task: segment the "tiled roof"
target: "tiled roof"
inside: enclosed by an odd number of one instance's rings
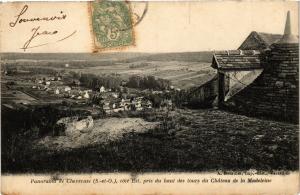
[[[265,44],[269,46],[274,43],[275,43],[281,39],[282,35],[280,34],[275,34],[265,33],[257,32],[260,37],[265,43]]]
[[[244,50],[259,49],[266,49],[271,45],[274,43],[278,42],[281,38],[283,36],[280,34],[278,34],[264,33],[260,32],[252,31],[238,49]]]
[[[246,70],[257,69],[261,69],[260,56],[260,52],[256,50],[231,50],[229,51],[219,51],[214,53],[213,58],[212,67],[216,69],[223,70]]]

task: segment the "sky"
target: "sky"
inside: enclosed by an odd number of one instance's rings
[[[194,1],[192,2],[150,2],[147,13],[143,19],[134,29],[135,39],[135,45],[121,50],[110,50],[106,52],[155,52],[182,52],[237,49],[250,33],[252,31],[283,34],[287,11],[291,10],[292,33],[298,34],[298,2],[270,1],[202,1],[200,2]],[[27,18],[41,16],[47,16],[58,15],[62,11],[67,14],[66,20],[51,22],[30,22],[19,24],[12,28],[8,24],[16,19],[16,16],[25,4],[13,4],[9,3],[0,5],[1,20],[0,52],[23,52],[21,48],[30,37],[32,33],[32,28],[40,27],[41,31],[46,30],[51,31],[58,30],[58,35],[49,36],[51,35],[35,37],[31,44],[36,45],[46,42],[53,42],[53,43],[39,47],[28,49],[25,52],[91,52],[93,45],[93,36],[90,26],[89,4],[85,2],[79,3],[70,2],[58,3],[42,3],[27,3],[30,8],[21,17]],[[56,42],[57,39],[75,31],[77,32],[71,37],[61,42]],[[144,7],[139,5],[132,7]]]
[[[283,34],[287,11],[291,10],[292,30],[293,33],[298,34],[298,7],[297,2],[243,2],[234,1],[222,2],[208,2],[174,3],[170,5],[166,3],[149,4],[149,10],[144,19],[137,28],[137,47],[130,50],[134,51],[145,50],[153,52],[186,51],[213,50],[236,49],[250,33],[252,31]],[[146,26],[153,26],[151,29]],[[147,38],[143,38],[144,34]]]

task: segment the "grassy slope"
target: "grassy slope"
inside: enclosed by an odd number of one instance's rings
[[[143,133],[126,133],[121,140],[111,142],[106,145],[101,144],[93,147],[86,147],[69,151],[59,152],[40,150],[29,153],[22,148],[19,150],[14,163],[9,162],[2,158],[2,172],[97,172],[126,171],[137,172],[144,171],[148,172],[155,171],[194,171],[225,170],[246,170],[250,169],[265,170],[276,170],[280,169],[289,170],[298,170],[298,125],[283,123],[252,118],[216,110],[177,110],[173,113],[170,113],[169,118],[162,123],[165,125],[158,129],[154,129]],[[151,119],[163,121],[163,118],[158,119],[159,112],[154,115],[152,114],[145,118]]]

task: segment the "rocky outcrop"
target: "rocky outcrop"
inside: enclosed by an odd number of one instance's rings
[[[65,133],[68,137],[68,135],[72,135],[75,133],[80,132],[84,132],[89,131],[92,127],[93,129],[94,123],[93,119],[91,116],[87,116],[89,117],[82,119],[77,118],[79,117],[66,117],[61,119],[56,123],[57,125],[62,124],[64,124],[66,128],[65,131]]]
[[[139,118],[109,118],[94,120],[90,117],[80,120],[78,120],[78,117],[67,117],[59,120],[58,124],[66,124],[65,136],[47,136],[41,139],[38,143],[38,147],[44,147],[57,150],[62,150],[87,146],[99,144],[106,144],[112,141],[118,140],[122,138],[124,134],[135,132],[145,132],[150,129],[154,129],[160,122],[148,122],[143,119]]]

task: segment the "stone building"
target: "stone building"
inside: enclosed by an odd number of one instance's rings
[[[298,36],[291,34],[290,15],[288,11],[284,34],[279,40],[272,44],[267,49],[259,50],[239,50],[220,53],[215,53],[213,58],[212,67],[218,70],[219,89],[218,93],[219,107],[227,109],[248,115],[265,117],[287,121],[298,122],[299,92],[299,82],[298,78],[299,74],[299,49]],[[232,80],[236,82],[231,84]]]
[[[212,67],[218,69],[218,102],[220,106],[226,101],[242,90],[261,74],[263,69],[260,59],[261,57],[261,52],[257,50],[232,50],[228,51],[223,51],[225,52],[220,51],[215,53],[213,57]]]

